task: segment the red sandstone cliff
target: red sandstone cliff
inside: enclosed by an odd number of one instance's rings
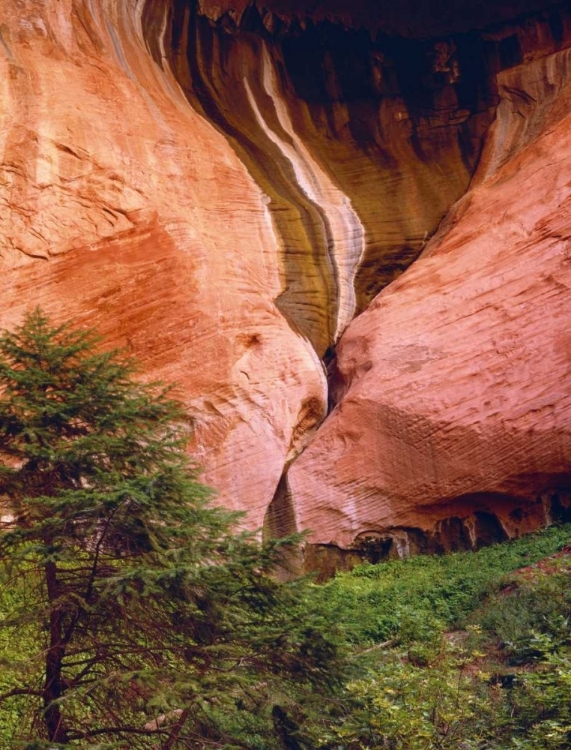
[[[518,533],[543,522],[545,510],[564,503],[570,479],[569,358],[569,194],[571,179],[569,46],[571,21],[557,9],[514,22],[506,20],[536,7],[526,2],[480,22],[502,21],[502,25],[430,40],[401,38],[378,16],[379,33],[306,18],[301,7],[290,18],[279,2],[270,10],[178,0],[71,0],[47,3],[6,1],[0,11],[0,324],[8,328],[37,303],[57,318],[97,326],[112,343],[129,347],[142,361],[148,377],[176,381],[196,428],[195,451],[223,504],[248,511],[247,524],[276,533],[310,527],[314,543],[350,546],[356,540],[373,537],[378,549],[440,549]],[[332,20],[348,19],[345,5]],[[330,399],[338,403],[324,422]]]
[[[289,475],[299,526],[319,529],[317,540],[347,546],[358,536],[394,541],[400,548],[435,549],[506,534],[519,534],[542,523],[555,497],[565,503],[571,478],[571,340],[568,327],[571,319],[571,54],[569,50],[502,73],[498,78],[502,98],[478,171],[468,194],[456,205],[418,261],[395,282],[384,290],[351,326],[338,346],[339,403]]]

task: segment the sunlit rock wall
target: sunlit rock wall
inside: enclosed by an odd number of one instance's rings
[[[420,258],[401,278],[385,290],[351,326],[337,348],[337,406],[288,476],[298,525],[315,529],[314,541],[346,548],[360,538],[368,555],[443,550],[505,539],[569,514],[571,479],[571,261],[571,52],[567,50],[503,72],[498,79],[501,100],[475,180],[468,194],[455,206]],[[325,548],[312,555],[332,558]]]
[[[2,4],[0,56],[0,276],[1,326],[17,324],[25,310],[40,304],[57,319],[98,327],[111,343],[125,346],[141,359],[146,377],[175,381],[196,425],[196,453],[225,505],[249,510],[249,524],[259,527],[291,451],[295,452],[313,425],[324,416],[327,392],[323,369],[312,346],[293,330],[275,304],[283,290],[279,246],[265,196],[223,136],[190,106],[173,76],[154,62],[143,41],[142,3],[32,2]]]
[[[509,22],[505,19],[536,7],[526,2],[480,14],[477,31],[468,31],[461,7],[453,35],[450,16],[431,41],[414,39],[431,21],[405,8],[396,27],[392,11],[370,23],[371,3],[324,11],[321,3],[309,18],[299,2],[290,14],[277,0],[269,10],[248,3],[218,4],[188,0],[5,0],[0,15],[0,326],[11,327],[38,303],[59,320],[98,327],[110,343],[124,346],[141,359],[145,378],[175,381],[195,431],[193,450],[223,504],[247,511],[246,524],[277,533],[310,526],[314,543],[347,546],[366,537],[402,539],[401,549],[423,546],[438,524],[450,524],[446,544],[463,546],[540,523],[539,513],[505,530],[501,520],[549,486],[559,486],[567,454],[564,419],[559,420],[550,461],[530,442],[517,444],[518,461],[493,463],[512,403],[531,400],[533,372],[513,378],[509,352],[488,365],[491,322],[478,316],[480,288],[492,287],[509,301],[522,285],[533,285],[549,265],[537,235],[516,252],[508,239],[522,222],[558,216],[563,233],[567,141],[561,136],[548,152],[534,144],[565,122],[567,74],[564,49],[571,38],[569,17],[556,9]],[[511,326],[528,333],[544,364],[543,391],[563,387],[562,371],[548,363],[549,310],[530,301],[528,322]],[[489,413],[466,384],[485,374],[508,406]],[[446,339],[447,367],[433,366],[422,386],[409,386],[424,351],[441,350]],[[416,423],[456,434],[432,453]],[[511,166],[529,152],[529,183],[521,183],[524,170]],[[524,480],[538,461],[546,467],[543,480]],[[495,341],[512,335],[508,316],[496,329]],[[486,140],[486,155],[476,174],[477,185],[457,204],[469,187]],[[461,482],[449,468],[459,454]],[[480,442],[473,443],[474,422],[482,425]],[[333,446],[339,438],[346,447],[344,459]],[[398,278],[422,251],[424,257]],[[452,205],[457,206],[431,239]],[[481,374],[464,381],[466,369]],[[564,296],[557,315],[565,320]],[[506,489],[514,475],[517,490]]]
[[[492,75],[502,62],[485,54],[486,47],[499,48],[499,43],[469,40],[460,48],[453,40],[428,43],[411,43],[382,36],[373,40],[367,31],[350,31],[338,24],[284,23],[271,14],[262,15],[255,7],[243,12],[237,23],[225,15],[215,23],[200,14],[194,2],[179,0],[166,15],[163,1],[148,3],[145,17],[149,48],[158,64],[171,69],[190,103],[224,134],[265,194],[281,251],[279,261],[285,287],[276,302],[282,313],[322,356],[332,346],[356,312],[363,310],[374,295],[412,262],[451,204],[465,192],[479,156],[482,135],[493,117],[496,98]],[[160,39],[150,34],[161,27]]]

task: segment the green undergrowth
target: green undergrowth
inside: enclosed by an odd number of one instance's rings
[[[334,579],[316,590],[316,598],[325,603],[333,619],[341,624],[350,642],[357,644],[382,642],[392,638],[404,629],[430,632],[435,627],[455,628],[462,626],[482,601],[504,585],[509,574],[521,567],[531,565],[557,552],[571,541],[571,524],[552,527],[516,540],[487,547],[475,552],[461,552],[439,556],[419,556],[372,565],[364,564],[349,573],[340,574]]]
[[[571,524],[550,528],[517,540],[479,550],[432,557],[424,556],[359,567],[320,586],[308,582],[300,592],[293,618],[308,610],[326,632],[334,633],[347,664],[344,681],[334,688],[334,700],[297,704],[275,683],[265,699],[273,710],[274,727],[282,750],[564,750],[571,747],[571,556],[555,554],[571,543]],[[43,636],[32,621],[10,640],[0,627],[0,692],[9,685],[9,672],[26,670],[26,656]],[[262,730],[262,722],[238,706],[227,728],[234,741],[218,745],[223,750],[272,750],[278,747]],[[15,748],[9,729],[25,706],[14,700],[0,718],[0,748]],[[0,617],[7,618],[29,593],[23,590],[0,590]],[[246,688],[256,697],[266,692],[266,680],[255,680]],[[214,712],[225,709],[223,693],[209,708]],[[172,750],[201,747],[197,745],[176,743]],[[74,747],[96,747],[79,742]],[[148,748],[160,747],[149,740]]]
[[[318,590],[318,600],[329,608],[330,617],[339,623],[350,644],[355,675],[345,684],[344,707],[318,746],[332,750],[563,750],[571,747],[571,556],[552,556],[571,542],[571,525],[550,528],[521,539],[480,550],[437,557],[418,557],[376,565],[365,565],[338,577]]]

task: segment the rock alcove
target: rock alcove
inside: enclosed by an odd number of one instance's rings
[[[312,530],[304,565],[325,570],[354,560],[473,546],[520,534],[570,512],[571,270],[571,18],[565,4],[442,2],[442,7],[413,0],[385,8],[364,0],[297,1],[67,0],[52,4],[26,0],[3,4],[0,44],[2,75],[0,198],[0,321],[7,328],[38,301],[55,317],[97,326],[111,342],[126,346],[142,359],[147,377],[175,381],[195,426],[195,451],[222,503],[247,511],[246,523],[276,536],[299,528]]]

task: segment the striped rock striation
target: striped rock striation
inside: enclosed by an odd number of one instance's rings
[[[393,550],[465,546],[525,530],[545,521],[535,500],[567,487],[565,346],[556,342],[566,319],[563,255],[552,249],[566,237],[568,62],[571,22],[565,10],[528,1],[495,4],[484,10],[464,0],[438,24],[418,0],[399,15],[364,1],[318,3],[309,17],[302,3],[187,0],[6,0],[0,13],[0,325],[10,327],[38,303],[57,319],[97,326],[110,342],[126,347],[142,360],[145,378],[175,381],[195,430],[194,451],[225,505],[247,511],[246,524],[276,533],[311,527],[315,559],[330,545],[389,554]]]
[[[359,547],[372,558],[423,551],[439,552],[508,538],[569,515],[571,495],[571,207],[571,49],[504,71],[498,78],[501,101],[475,178],[467,195],[455,205],[416,263],[372,302],[367,311],[355,320],[339,344],[335,388],[338,405],[290,472],[282,504],[293,498],[299,526],[318,529],[313,539],[324,547],[311,550],[311,564],[323,568],[339,562],[329,546]]]
[[[177,0],[166,18],[163,0],[147,4],[146,29],[162,28],[161,38],[147,40],[155,61],[171,70],[191,104],[223,133],[266,196],[280,246],[284,288],[276,302],[281,312],[322,357],[356,313],[364,309],[373,296],[410,264],[452,203],[466,191],[480,151],[482,134],[493,119],[496,100],[491,71],[502,66],[499,60],[486,61],[477,41],[462,58],[453,40],[416,45],[383,37],[374,42],[367,31],[351,31],[332,23],[285,26],[272,14],[263,16],[254,5],[235,22],[223,15],[216,24],[200,13],[195,1]],[[464,75],[475,83],[471,87],[457,71],[460,64],[467,66]]]
[[[196,453],[206,467],[206,479],[220,489],[221,501],[235,508],[249,508],[252,526],[260,525],[289,455],[296,451],[312,426],[324,416],[327,390],[323,367],[307,340],[295,333],[274,302],[282,292],[281,253],[264,194],[221,134],[190,106],[175,78],[156,64],[147,50],[142,29],[144,3],[45,3],[4,3],[0,25],[0,181],[1,325],[15,325],[25,310],[39,304],[58,319],[98,327],[110,342],[126,347],[141,359],[147,378],[174,381],[196,424]]]

